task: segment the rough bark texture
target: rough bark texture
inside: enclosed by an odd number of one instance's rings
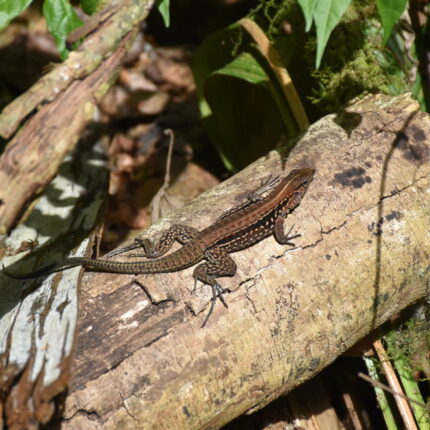
[[[3,412],[0,416],[0,428],[19,429],[37,428],[39,423],[47,423],[52,417],[56,407],[61,407],[70,377],[70,368],[78,310],[78,291],[80,269],[26,281],[9,279],[0,271],[0,407]],[[106,196],[108,175],[102,159],[101,151],[81,147],[63,163],[58,175],[46,189],[42,199],[37,203],[24,223],[20,224],[5,241],[4,245],[17,254],[2,259],[2,263],[6,265],[11,272],[22,273],[64,257],[66,251],[73,250],[71,255],[82,255],[92,249],[92,241],[88,236],[97,224],[97,216]],[[15,252],[31,240],[39,242],[40,248],[30,252],[29,258],[22,258],[23,252]]]
[[[15,132],[20,122],[33,110],[40,107],[23,128],[9,143],[0,159],[0,183],[4,184],[0,191],[0,234],[5,234],[15,225],[28,200],[43,189],[55,175],[64,157],[78,141],[81,133],[92,119],[96,105],[106,93],[115,79],[119,68],[138,29],[138,25],[146,16],[153,1],[129,0],[115,10],[115,14],[100,24],[100,28],[85,41],[78,51],[71,53],[67,61],[42,78],[28,91],[5,108],[0,116],[0,134],[8,138]],[[44,101],[43,107],[38,105]]]
[[[430,120],[408,95],[393,98],[381,95],[366,97],[353,103],[339,114],[327,116],[311,126],[288,156],[281,147],[224,183],[198,198],[190,205],[150,229],[147,234],[152,237],[175,221],[201,228],[213,222],[224,210],[236,205],[269,174],[282,174],[298,167],[311,166],[316,169],[316,177],[300,206],[286,221],[303,235],[296,241],[297,249],[278,245],[272,237],[233,256],[239,271],[232,279],[221,279],[220,283],[232,293],[224,295],[230,307],[226,309],[218,303],[207,327],[200,328],[210,297],[210,290],[206,285],[193,292],[192,269],[172,274],[136,276],[88,273],[83,277],[79,323],[71,386],[67,401],[62,429],[115,429],[119,428],[180,429],[218,428],[240,414],[258,409],[317,373],[349,347],[403,308],[425,296],[429,280],[429,156]]]
[[[97,30],[84,40],[81,46],[75,51],[71,52],[67,60],[57,66],[39,80],[25,93],[16,99],[2,111],[0,118],[0,135],[5,138],[9,138],[17,129],[21,121],[35,109],[43,103],[54,100],[61,92],[66,90],[74,81],[87,77],[99,67],[105,59],[110,57],[117,48],[119,42],[137,26],[147,15],[153,4],[153,0],[112,0],[105,13],[98,14],[100,20]]]
[[[19,273],[66,256],[64,252],[72,250],[74,255],[82,255],[92,249],[92,242],[87,237],[94,227],[99,209],[106,196],[106,172],[102,165],[100,148],[94,152],[81,147],[77,158],[68,155],[80,139],[82,130],[92,121],[96,106],[112,84],[141,22],[148,13],[152,0],[113,1],[108,14],[103,14],[98,26],[76,51],[71,53],[67,61],[58,65],[41,79],[28,91],[4,109],[0,116],[0,134],[5,138],[15,133],[22,121],[28,120],[9,143],[0,160],[0,248],[0,259],[10,270]],[[77,270],[33,282],[13,281],[0,272],[0,428],[7,425],[9,429],[36,428],[42,423],[47,423],[62,404],[69,380],[71,357],[77,317],[77,290],[80,276]],[[19,221],[27,202],[44,189],[43,197],[8,236],[4,235]],[[22,258],[22,251],[32,246],[29,239],[44,245],[29,258],[15,263]],[[50,183],[63,162],[59,175]]]

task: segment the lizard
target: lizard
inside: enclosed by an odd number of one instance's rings
[[[146,261],[130,262],[122,262],[82,257],[69,257],[27,274],[13,274],[3,268],[5,275],[17,279],[27,279],[41,276],[80,265],[96,271],[130,274],[147,274],[172,272],[185,269],[206,260],[194,269],[193,275],[195,282],[199,281],[211,286],[212,292],[211,305],[201,327],[204,327],[213,311],[217,296],[225,307],[229,307],[223,297],[224,290],[215,278],[219,277],[232,276],[236,273],[237,267],[230,254],[247,248],[273,234],[278,243],[286,245],[295,246],[291,240],[300,237],[300,233],[289,237],[292,228],[285,234],[284,227],[284,220],[299,204],[313,179],[314,170],[309,167],[292,171],[275,185],[269,178],[268,193],[264,198],[261,194],[250,193],[246,202],[222,215],[211,225],[200,231],[192,227],[179,224],[174,224],[162,233],[156,246],[146,238],[127,248],[123,248],[120,252],[142,246],[144,250],[143,256],[150,259]],[[184,246],[169,254],[164,255],[176,240]]]

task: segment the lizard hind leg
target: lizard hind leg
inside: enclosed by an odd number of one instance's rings
[[[131,257],[136,257],[157,258],[165,254],[171,247],[175,240],[179,242],[179,243],[184,244],[194,239],[197,235],[200,232],[195,228],[179,224],[175,224],[163,232],[157,244],[155,244],[150,240],[146,238],[142,239],[135,239],[144,249],[144,254],[132,254]]]
[[[223,296],[224,290],[221,285],[217,281],[215,277],[232,276],[236,273],[237,267],[235,262],[229,255],[226,250],[219,247],[215,247],[205,251],[205,256],[206,262],[196,267],[193,274],[195,281],[199,280],[204,283],[211,286],[212,294],[210,308],[203,322],[202,327],[205,326],[214,309],[216,300],[218,297],[225,307],[228,307],[226,302]]]
[[[165,254],[171,247],[175,240],[182,244],[184,244],[196,237],[199,231],[192,227],[178,224],[174,224],[168,229],[162,232],[161,237],[155,245],[149,238],[135,238],[134,243],[126,247],[116,249],[106,254],[107,258],[142,247],[145,253],[137,254],[130,254],[129,257],[135,257],[156,258]]]

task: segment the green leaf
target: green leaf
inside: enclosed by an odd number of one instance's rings
[[[156,4],[161,15],[163,19],[164,25],[168,28],[170,25],[170,0],[157,0]]]
[[[318,69],[320,65],[322,56],[329,37],[333,29],[339,22],[343,14],[349,5],[351,0],[318,0],[315,5],[313,15],[316,26],[317,38],[317,44],[316,67]]]
[[[229,170],[238,170],[246,166],[272,149],[275,142],[279,141],[280,136],[287,133],[278,107],[269,88],[270,84],[268,79],[260,80],[257,73],[253,78],[249,73],[246,79],[237,78],[233,75],[241,75],[235,71],[231,74],[225,73],[215,73],[208,78],[205,83],[205,97],[211,113],[205,117],[203,121],[212,139],[215,144],[224,163]],[[249,79],[262,82],[259,84],[250,83]],[[223,72],[230,72],[234,71],[227,67]]]
[[[398,20],[406,8],[407,0],[377,0],[377,5],[380,17],[383,25],[384,31],[384,45],[385,45],[390,35],[394,25]]]
[[[10,22],[13,19],[20,14],[23,10],[27,8],[32,1],[33,0],[0,0],[0,30],[4,29]]]
[[[68,34],[75,29],[82,25],[82,22],[79,18],[68,0],[45,0],[43,6],[43,14],[47,20],[48,28],[54,39],[62,60],[67,59],[68,51],[66,47],[66,39]]]
[[[100,2],[100,0],[81,0],[80,4],[82,9],[86,14],[91,15],[98,10],[97,9],[97,8]]]
[[[202,120],[226,167],[231,171],[243,168],[272,149],[281,136],[295,136],[297,131],[292,114],[279,83],[274,74],[267,59],[255,47],[255,43],[246,32],[241,35],[242,30],[237,23],[228,28],[220,30],[208,36],[196,51],[193,57],[193,68]],[[239,36],[242,43],[238,50],[237,42]]]
[[[268,78],[267,75],[260,65],[251,54],[244,52],[223,67],[214,72],[212,75],[219,74],[245,80],[246,81],[253,84],[264,84],[268,82]]]
[[[306,27],[305,31],[308,32],[310,29],[312,24],[313,18],[313,13],[317,0],[298,0],[298,2],[302,10],[306,23]]]
[[[206,82],[206,95],[209,102],[208,88],[211,81],[217,76],[222,76],[240,79],[254,86],[251,90],[260,98],[262,103],[268,103],[273,106],[276,106],[276,109],[284,123],[285,131],[292,136],[298,133],[297,126],[295,123],[293,115],[284,94],[280,90],[279,83],[275,77],[267,70],[259,62],[263,60],[256,51],[252,53],[244,52],[223,67],[213,72],[208,78]],[[225,89],[222,84],[214,94],[216,96],[211,99],[219,97],[220,95],[226,99],[228,97],[222,95]],[[254,115],[255,107],[251,109],[250,116]],[[254,88],[259,85],[264,91]],[[270,122],[273,118],[269,118],[266,122]],[[266,101],[269,97],[271,102]],[[273,107],[269,106],[266,108],[270,109]],[[234,94],[233,98],[237,97]]]

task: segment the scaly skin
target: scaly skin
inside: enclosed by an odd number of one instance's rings
[[[270,185],[271,191],[266,197],[256,198],[254,193],[249,201],[223,215],[212,225],[200,231],[190,227],[181,225],[174,225],[164,232],[155,248],[149,241],[144,241],[145,257],[153,258],[161,256],[167,252],[175,240],[183,244],[180,249],[164,257],[138,262],[119,262],[79,257],[68,258],[30,273],[17,275],[4,271],[9,277],[20,279],[33,278],[80,265],[96,271],[130,274],[147,274],[179,271],[206,260],[194,270],[194,278],[211,286],[213,293],[211,308],[203,324],[204,326],[211,313],[217,296],[227,306],[222,296],[223,290],[215,278],[225,276],[233,276],[236,272],[236,264],[229,254],[245,249],[273,234],[279,243],[295,246],[290,240],[300,235],[290,236],[284,233],[284,220],[299,204],[313,178],[314,169],[293,170],[275,186]]]

